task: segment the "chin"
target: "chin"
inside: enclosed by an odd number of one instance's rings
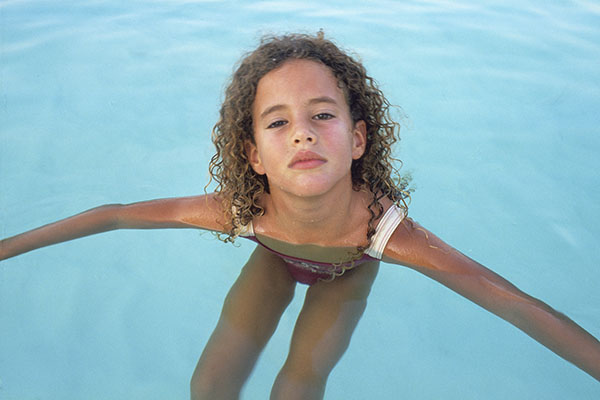
[[[342,186],[347,184],[351,189],[352,185],[350,175],[346,177],[315,176],[304,175],[293,179],[287,180],[284,182],[273,182],[273,184],[269,182],[271,188],[278,187],[280,191],[290,194],[297,197],[304,198],[316,197],[324,195],[332,191],[339,190]]]
[[[295,196],[305,198],[316,197],[320,196],[325,195],[334,189],[335,185],[333,185],[329,182],[308,182],[301,185],[296,185],[292,190],[288,191]]]

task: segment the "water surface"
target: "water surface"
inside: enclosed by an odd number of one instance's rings
[[[357,53],[393,103],[403,107],[403,140],[397,153],[415,179],[410,215],[457,248],[563,312],[600,338],[599,205],[600,97],[600,6],[590,1],[517,2],[375,1],[368,2],[276,1],[8,1],[0,3],[0,236],[5,237],[100,204],[201,193],[207,179],[207,165],[213,150],[209,138],[227,78],[240,55],[254,47],[262,34],[292,31],[315,32],[321,28],[344,47]],[[0,264],[0,399],[147,399],[186,398],[189,376],[217,319],[223,298],[253,247],[245,242],[236,249],[193,231],[131,231],[109,233],[33,252]],[[594,399],[600,396],[599,384],[516,329],[428,279],[401,267],[383,266],[367,310],[349,350],[330,378],[326,399]],[[301,288],[246,387],[243,399],[265,399],[287,351],[290,334],[302,301]]]

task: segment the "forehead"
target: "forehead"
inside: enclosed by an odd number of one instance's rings
[[[345,95],[330,68],[319,62],[305,59],[288,60],[282,65],[266,74],[258,83],[254,104],[254,111],[260,111],[256,108],[268,107],[274,103],[289,104],[312,98],[328,96],[344,104],[346,103]]]

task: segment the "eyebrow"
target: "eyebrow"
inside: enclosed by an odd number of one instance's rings
[[[336,100],[328,96],[322,96],[310,99],[307,104],[312,105],[322,103],[334,104],[335,105],[337,104]],[[278,104],[269,107],[262,112],[258,118],[263,119],[269,114],[286,108],[287,106],[283,104]]]

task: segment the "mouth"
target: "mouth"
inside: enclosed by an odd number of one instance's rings
[[[325,159],[318,154],[310,151],[299,151],[292,159],[288,166],[289,168],[296,169],[310,169],[315,168],[327,162]]]

